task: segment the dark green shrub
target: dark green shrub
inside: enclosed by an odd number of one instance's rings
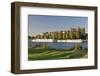
[[[75,50],[82,50],[82,48],[78,43],[75,47]]]

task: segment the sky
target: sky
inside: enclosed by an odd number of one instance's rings
[[[38,34],[40,34],[44,32],[49,32],[58,31],[65,30],[63,31],[68,30],[72,27],[76,27],[74,28],[78,27],[82,27],[83,28],[84,27],[87,33],[88,22],[88,18],[86,17],[81,17],[67,16],[51,16],[47,15],[49,16],[43,15],[29,15],[28,18],[28,35],[30,36],[34,36]]]

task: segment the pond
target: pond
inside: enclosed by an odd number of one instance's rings
[[[28,44],[29,48],[34,47],[34,46],[39,44],[43,45],[41,44],[45,45],[44,44],[52,48],[61,49],[66,49],[67,47],[67,49],[75,47],[77,45],[79,45],[83,48],[88,48],[88,42],[87,41],[79,43],[74,42],[76,43],[68,42],[33,42],[29,41]]]

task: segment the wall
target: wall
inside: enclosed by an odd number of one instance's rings
[[[18,75],[15,75],[11,73],[10,72],[10,64],[11,56],[10,58],[11,52],[11,48],[9,47],[11,47],[10,43],[11,45],[10,35],[11,37],[11,25],[10,20],[11,22],[10,7],[10,3],[16,0],[2,0],[0,2],[0,76],[16,76]],[[99,76],[100,76],[99,73],[100,75],[100,58],[98,63],[99,65],[99,66],[98,70],[89,70],[73,71],[57,72],[47,73],[31,74],[23,74],[17,76]],[[18,1],[22,1],[33,2],[50,3],[65,4],[70,4],[79,5],[83,5],[98,6],[99,8],[98,21],[100,21],[100,1],[98,0],[17,0]],[[99,32],[100,33],[100,26],[98,24],[98,34]],[[100,34],[99,35],[98,38],[98,44],[100,41]],[[100,51],[99,47],[98,49],[99,59],[100,57],[100,53],[99,49]],[[97,23],[100,24],[100,22]],[[100,44],[99,45],[100,47]]]

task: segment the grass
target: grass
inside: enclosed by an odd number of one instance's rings
[[[36,48],[33,48],[29,49],[28,54],[28,59],[29,61],[36,60],[46,60],[59,59],[76,59],[83,58],[87,58],[88,54],[87,56],[87,49],[82,49],[78,47],[80,46],[78,46],[73,49],[68,49],[70,50],[66,49],[55,49],[51,48],[53,49],[49,48],[38,48],[40,47]]]

